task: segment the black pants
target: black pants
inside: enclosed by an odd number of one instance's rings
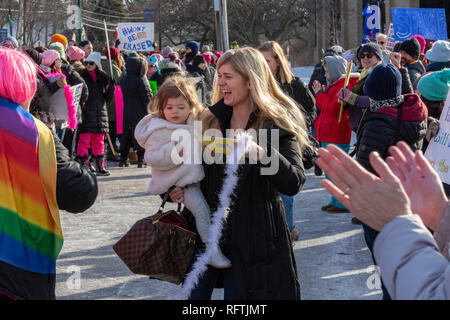
[[[372,259],[375,265],[377,264],[375,260],[375,258],[373,254],[373,246],[376,238],[379,233],[379,232],[366,225],[363,223],[364,236],[367,246],[369,249],[371,253]],[[383,295],[382,299],[385,300],[392,300],[381,278],[381,287]]]
[[[121,136],[123,135],[118,135],[117,132],[117,125],[116,121],[109,121],[109,135],[111,139],[111,141],[116,152],[120,151],[118,149],[118,147],[116,141],[118,138],[120,143],[121,143]]]
[[[137,152],[138,159],[138,163],[143,163],[144,155],[145,151],[137,142],[134,136],[134,132],[137,125],[137,123],[129,124],[124,122],[123,130],[123,134],[121,140],[121,146],[120,150],[121,154],[121,162],[125,162],[128,157],[130,148],[133,147]]]

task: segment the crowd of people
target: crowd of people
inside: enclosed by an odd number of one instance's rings
[[[191,226],[199,236],[195,252],[200,253],[209,245],[210,215],[218,208],[227,164],[223,162],[195,164],[175,163],[173,152],[182,157],[187,152],[180,143],[171,140],[173,131],[183,129],[193,133],[193,120],[201,121],[204,131],[213,129],[225,136],[232,130],[277,131],[277,146],[263,146],[261,141],[252,141],[240,170],[230,212],[217,249],[189,299],[210,299],[214,288],[220,284],[224,289],[226,299],[300,299],[300,285],[292,243],[300,238],[294,223],[294,196],[302,190],[306,180],[306,170],[312,168],[318,177],[325,173],[324,187],[331,193],[331,200],[320,209],[331,214],[353,212],[352,223],[363,226],[365,240],[375,264],[381,265],[383,299],[422,298],[449,298],[448,263],[449,224],[449,186],[441,182],[422,153],[439,131],[439,121],[450,86],[450,42],[441,40],[433,43],[418,35],[397,44],[392,52],[386,49],[387,37],[380,33],[375,42],[367,42],[348,52],[336,44],[326,50],[307,84],[293,74],[280,44],[269,40],[256,48],[235,46],[224,53],[212,51],[210,46],[190,41],[178,52],[168,45],[160,51],[141,53],[120,51],[116,46],[97,48],[86,39],[77,45],[60,34],[54,34],[48,47],[20,49],[16,39],[8,37],[0,45],[0,164],[0,224],[0,298],[25,299],[55,299],[55,262],[63,241],[58,209],[74,213],[82,212],[94,204],[98,191],[96,176],[109,176],[107,162],[116,161],[119,167],[129,167],[131,159],[139,168],[152,167],[150,194],[157,195],[170,194],[171,201],[185,203],[183,215],[195,223]],[[278,170],[269,176],[261,173],[268,165],[262,159],[269,155],[278,159]],[[83,85],[75,107],[67,88]],[[357,143],[351,146],[352,131]],[[31,184],[25,174],[33,177]],[[32,159],[31,164],[22,159]]]

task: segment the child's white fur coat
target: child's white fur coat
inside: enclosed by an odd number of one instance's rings
[[[145,149],[145,153],[144,157],[147,163],[152,169],[152,178],[150,182],[149,189],[150,193],[154,195],[163,194],[172,186],[184,186],[199,182],[204,178],[204,172],[201,164],[175,164],[172,159],[172,150],[178,148],[182,144],[175,145],[175,142],[171,140],[172,133],[178,129],[184,129],[190,131],[192,140],[191,144],[193,147],[194,139],[193,118],[190,114],[186,124],[174,124],[164,119],[156,117],[152,115],[146,115],[138,124],[135,130],[135,137],[138,143]]]

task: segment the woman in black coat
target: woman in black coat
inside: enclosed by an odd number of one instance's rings
[[[121,158],[119,163],[119,167],[128,166],[127,158],[128,160],[129,151],[132,146],[137,151],[138,161],[138,167],[142,168],[144,155],[145,150],[138,144],[134,136],[134,131],[138,122],[148,114],[148,107],[152,97],[152,94],[148,80],[146,76],[148,69],[148,65],[146,59],[130,53],[126,61],[126,73],[120,79],[120,85],[123,95],[124,106],[123,121],[123,133],[121,141]]]
[[[315,141],[312,135],[312,129],[317,113],[315,99],[308,87],[302,80],[294,76],[288,64],[288,62],[280,45],[274,41],[267,41],[260,46],[259,49],[264,56],[272,73],[285,93],[295,101],[305,117],[307,124],[311,141]],[[299,231],[295,228],[293,216],[294,204],[294,197],[281,194],[286,211],[286,215],[292,239],[297,240],[299,236]],[[306,163],[306,154],[303,160],[307,170],[314,164],[313,159],[309,159],[308,163]]]
[[[93,52],[86,60],[86,69],[82,71],[81,76],[86,83],[89,93],[88,99],[85,104],[81,107],[82,113],[82,123],[79,127],[80,134],[78,143],[77,152],[78,160],[89,168],[89,148],[91,148],[94,159],[98,168],[97,175],[109,175],[110,173],[105,169],[104,152],[104,145],[105,135],[109,130],[106,103],[113,99],[114,93],[114,87],[111,83],[111,79],[101,69],[101,55],[97,52]]]
[[[305,182],[305,176],[300,148],[308,144],[306,124],[303,116],[291,99],[284,94],[271,74],[262,54],[253,48],[242,48],[226,52],[219,61],[217,66],[218,80],[214,96],[215,104],[202,114],[203,130],[214,128],[225,134],[228,129],[239,130],[255,129],[259,134],[267,131],[269,143],[265,143],[262,137],[255,143],[251,143],[250,151],[245,164],[240,165],[238,173],[239,178],[235,189],[230,212],[221,237],[220,246],[223,252],[232,262],[232,267],[227,269],[219,269],[209,266],[190,295],[190,299],[210,299],[214,286],[224,286],[225,299],[300,299],[300,287],[295,259],[282,201],[279,192],[292,196],[301,190]],[[201,189],[213,213],[219,205],[219,194],[222,189],[226,164],[216,163],[208,164],[204,162],[205,177],[201,184]],[[176,188],[169,194],[173,200],[179,202],[183,201],[183,192],[181,188]]]

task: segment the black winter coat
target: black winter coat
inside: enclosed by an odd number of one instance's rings
[[[279,156],[279,169],[275,175],[261,175],[261,165],[243,164],[239,170],[239,179],[230,213],[220,245],[223,252],[232,262],[234,298],[238,300],[293,299],[300,299],[300,287],[295,258],[293,253],[289,230],[286,222],[284,206],[279,194],[294,195],[301,191],[305,182],[305,175],[299,146],[295,137],[280,129],[279,146],[278,150],[268,148]],[[201,189],[213,213],[217,209],[218,203],[218,195],[222,187],[225,165],[221,164],[204,164],[205,177],[201,184]],[[232,114],[232,108],[224,104],[222,100],[209,109],[218,118],[223,136],[229,127]],[[254,112],[250,117],[247,127],[248,129],[256,117]],[[274,124],[266,123],[265,129],[275,129]]]
[[[68,149],[62,144],[55,132],[52,130],[55,146],[57,158],[57,200],[59,209],[67,211],[71,213],[77,213],[84,212],[94,204],[98,194],[98,188],[96,176],[89,171],[82,168],[78,162],[70,160]]]
[[[139,57],[132,56],[127,58],[126,63],[126,74],[123,75],[120,80],[120,85],[123,95],[124,105],[123,122],[130,125],[135,125],[144,117],[149,113],[147,109],[152,97],[151,89],[148,81],[145,75],[146,71],[143,62]]]
[[[421,77],[425,72],[425,68],[420,60],[414,63],[406,66],[405,67],[407,68],[410,78],[412,84],[414,88],[416,88],[419,80]]]
[[[62,64],[61,69],[63,73],[66,77],[67,82],[70,86],[74,86],[79,84],[83,84],[83,87],[80,99],[80,105],[82,105],[87,101],[89,93],[89,90],[84,79],[81,76],[74,68],[74,67],[69,64]]]
[[[405,102],[398,108],[389,107],[380,109],[375,113],[367,110],[357,133],[356,160],[366,169],[373,173],[375,173],[370,164],[369,158],[370,152],[377,151],[384,160],[389,156],[388,148],[400,141],[404,141],[410,146],[413,151],[420,149],[427,130],[427,120],[428,112],[425,105],[416,94],[409,94],[405,96]],[[401,117],[399,120],[397,112]]]
[[[316,104],[314,96],[311,92],[306,84],[302,80],[297,77],[295,77],[290,83],[286,83],[280,86],[284,92],[302,106],[302,112],[304,113],[305,117],[308,127],[313,126],[315,117],[317,116],[317,111]]]
[[[82,108],[82,123],[79,127],[79,133],[108,133],[109,131],[107,110],[106,107],[106,102],[107,102],[114,98],[114,86],[112,83],[110,78],[102,71],[97,69],[96,73],[97,75],[97,82],[94,82],[88,70],[86,69],[82,71],[81,76],[85,81],[89,91],[88,99]],[[109,85],[108,89],[105,88]]]
[[[325,77],[325,70],[324,70],[322,62],[317,63],[315,66],[309,82],[308,87],[312,93],[313,91],[313,84],[315,80],[317,80],[323,85],[327,85],[327,81]]]

